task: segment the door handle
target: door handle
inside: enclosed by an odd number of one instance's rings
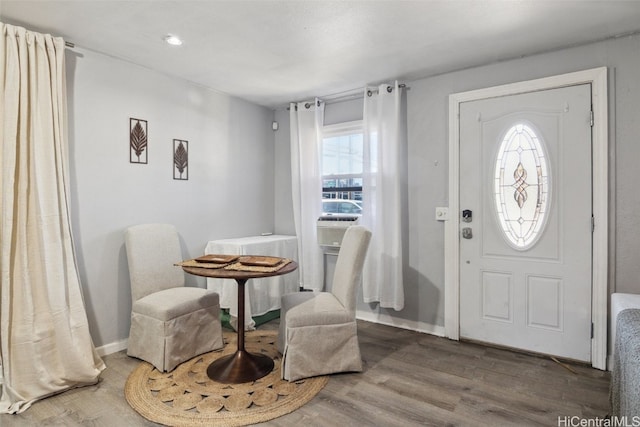
[[[470,239],[473,237],[472,233],[472,229],[469,227],[465,227],[463,228],[462,229],[462,237],[465,239]]]

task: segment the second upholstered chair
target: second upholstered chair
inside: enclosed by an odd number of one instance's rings
[[[284,295],[281,300],[281,316],[278,339],[278,350],[283,354],[281,372],[282,377],[290,382],[303,378],[341,372],[362,372],[362,362],[358,341],[355,314],[357,290],[360,284],[364,262],[372,233],[363,226],[350,226],[344,235],[336,263],[331,292],[298,292]]]
[[[201,354],[221,348],[223,344],[220,317],[219,297],[217,293],[204,289],[185,286],[184,272],[173,264],[183,259],[177,231],[174,226],[166,224],[144,224],[128,228],[125,233],[125,242],[131,283],[132,301],[131,323],[127,354],[149,362],[160,371],[171,371],[179,364]]]

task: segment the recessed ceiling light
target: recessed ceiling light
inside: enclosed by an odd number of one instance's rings
[[[165,42],[171,45],[175,46],[179,46],[183,43],[181,39],[177,36],[169,34],[170,35],[165,36],[164,38]]]

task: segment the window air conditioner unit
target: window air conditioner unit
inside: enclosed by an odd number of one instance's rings
[[[319,245],[326,251],[337,253],[341,245],[342,240],[347,228],[353,225],[359,224],[360,219],[360,215],[326,215],[318,218],[317,225],[317,236]]]

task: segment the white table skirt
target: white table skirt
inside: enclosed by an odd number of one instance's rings
[[[297,291],[299,286],[298,270],[285,275],[249,280],[245,285],[245,330],[255,330],[255,323],[251,317],[259,316],[280,308],[280,299],[283,294]],[[291,259],[297,262],[297,236],[279,235],[270,235],[268,236],[257,236],[209,241],[205,249],[205,254],[228,254],[277,256]],[[207,288],[218,293],[220,297],[220,306],[229,310],[231,326],[235,329],[237,324],[237,284],[234,280],[213,278],[207,278]]]

